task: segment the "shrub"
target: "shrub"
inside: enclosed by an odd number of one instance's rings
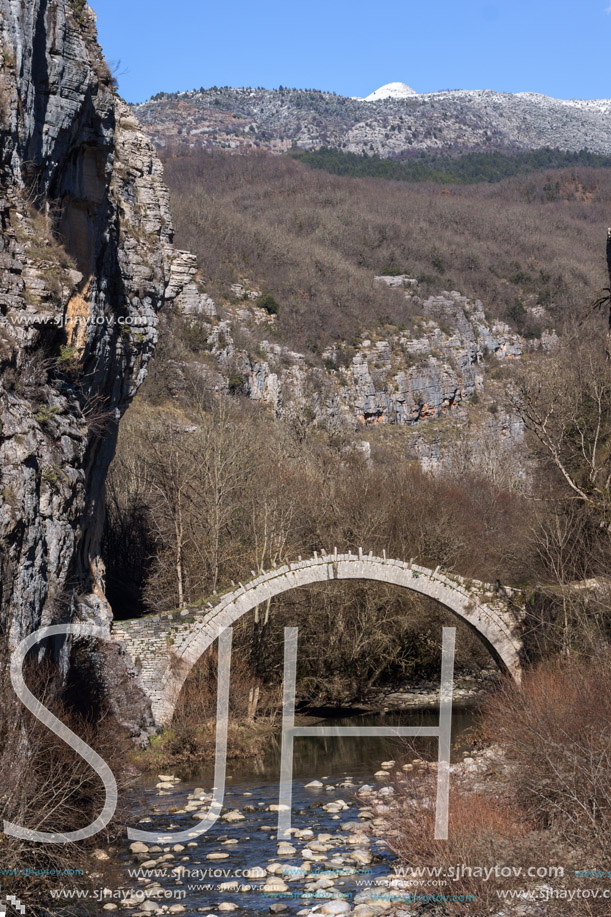
[[[506,683],[492,696],[485,709],[483,728],[485,737],[502,744],[508,758],[515,766],[513,780],[518,801],[537,825],[555,830],[573,846],[607,856],[611,853],[611,669],[602,659],[598,664],[579,660],[547,662],[525,676],[522,686]]]
[[[75,372],[79,365],[78,348],[65,345],[62,345],[56,360],[58,368],[69,374]]]
[[[431,259],[431,264],[438,274],[443,275],[446,270],[445,264],[442,258],[439,254],[434,254]]]
[[[611,847],[611,669],[603,651],[598,659],[549,661],[526,675],[521,686],[507,679],[490,696],[484,708],[478,738],[495,751],[476,779],[470,771],[454,770],[451,780],[448,841],[434,841],[436,774],[433,766],[414,762],[414,770],[395,779],[395,803],[390,814],[387,841],[403,865],[414,867],[472,867],[451,881],[452,894],[474,896],[474,900],[446,903],[448,914],[497,914],[499,890],[533,889],[542,883],[541,878],[528,877],[527,868],[557,865],[565,872],[552,879],[552,886],[574,891],[584,885],[573,869],[607,861]],[[604,902],[574,899],[571,914],[606,917],[608,911]],[[485,879],[472,868],[501,864],[523,873]],[[544,912],[553,916],[566,914],[565,900],[549,901]]]
[[[40,831],[67,832],[81,828],[93,821],[102,811],[105,795],[101,781],[88,763],[20,706],[9,682],[8,652],[5,643],[0,643],[0,766],[2,770],[2,786],[0,790],[0,819]],[[4,891],[17,896],[26,907],[28,915],[48,913],[49,892],[60,885],[68,890],[92,886],[90,852],[112,838],[115,830],[112,825],[88,841],[66,844],[42,844],[2,835],[0,846],[5,874],[2,881]],[[97,709],[94,726],[63,700],[63,690],[55,670],[47,663],[24,668],[27,686],[48,709],[102,756],[117,778],[120,793],[127,788],[126,763],[131,743],[127,737],[119,732],[104,710]],[[96,861],[96,885],[117,882],[103,862]],[[125,818],[124,802],[116,814],[115,829]]]
[[[399,269],[395,267],[391,267],[387,265],[387,266],[383,267],[380,272],[380,276],[388,276],[390,277],[401,276],[403,272]]]
[[[61,410],[58,406],[47,406],[42,409],[33,416],[37,423],[42,424],[50,423]]]
[[[257,305],[261,308],[265,309],[270,315],[278,315],[280,307],[278,303],[270,293],[264,292],[257,301]]]
[[[545,859],[533,842],[523,845],[523,838],[531,834],[532,827],[523,811],[490,794],[480,794],[451,790],[447,841],[434,840],[435,808],[429,801],[435,799],[436,787],[435,773],[424,765],[417,765],[408,776],[400,778],[395,786],[396,804],[389,818],[390,829],[387,841],[402,866],[451,869],[463,864],[475,872],[474,867],[493,867],[499,863],[526,867]],[[471,876],[465,869],[466,875],[459,875],[440,891],[473,900],[455,901],[447,906],[449,914],[468,914],[479,915],[496,913],[493,906],[498,904],[497,888],[524,888],[524,878],[503,879],[498,883],[476,874]],[[431,893],[424,880],[420,892]]]
[[[87,7],[87,0],[70,0],[70,4],[76,18],[79,23],[82,24],[84,20]]]
[[[229,391],[233,394],[238,393],[242,388],[244,384],[244,378],[242,374],[235,373],[230,376],[228,382]]]
[[[526,320],[527,314],[526,308],[520,300],[516,299],[513,303],[507,310],[507,317],[517,328],[520,332],[524,326]]]

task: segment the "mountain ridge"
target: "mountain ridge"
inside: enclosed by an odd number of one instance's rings
[[[425,152],[456,154],[479,151],[529,151],[547,147],[574,152],[585,150],[606,155],[611,154],[611,100],[560,100],[530,92],[512,94],[486,90],[453,90],[371,99],[396,84],[388,84],[364,100],[313,90],[214,87],[171,94],[161,93],[146,102],[131,107],[158,147],[182,145],[242,152],[259,149],[281,154],[292,148],[311,150],[325,146],[355,153],[373,153],[383,157],[406,158]]]

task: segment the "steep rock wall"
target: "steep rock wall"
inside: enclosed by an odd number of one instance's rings
[[[10,646],[41,624],[78,619],[109,627],[112,613],[104,596],[104,572],[99,556],[106,473],[114,451],[118,423],[145,376],[157,338],[156,315],[165,298],[173,260],[171,223],[161,167],[150,145],[115,92],[114,83],[97,42],[94,15],[83,0],[0,0],[0,268],[0,634]],[[123,679],[129,714],[116,710],[135,734],[147,720],[120,660],[109,647],[93,651],[89,662],[102,683]],[[69,649],[56,648],[68,670]]]

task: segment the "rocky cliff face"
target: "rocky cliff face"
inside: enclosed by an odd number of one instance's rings
[[[232,286],[233,301],[216,306],[209,297],[200,296],[198,308],[183,307],[178,297],[175,309],[201,346],[194,362],[170,361],[168,382],[174,394],[184,392],[187,376],[203,377],[209,387],[228,394],[241,394],[266,407],[278,419],[314,424],[366,442],[372,431],[367,428],[400,427],[405,431],[399,448],[406,448],[429,471],[469,460],[485,461],[491,442],[517,451],[522,443],[522,428],[518,419],[499,410],[493,371],[520,359],[524,353],[552,349],[557,342],[556,334],[545,327],[551,316],[539,305],[526,310],[536,332],[523,338],[505,323],[487,318],[482,302],[452,291],[435,296],[421,295],[415,278],[383,276],[371,281],[401,289],[410,303],[411,327],[379,326],[356,337],[349,347],[339,342],[326,348],[316,360],[277,341],[275,318],[257,303],[262,294],[246,281]],[[461,441],[460,456],[456,454],[457,441]]]
[[[171,246],[172,229],[161,167],[150,145],[115,92],[113,80],[97,43],[94,15],[83,0],[0,0],[0,170],[0,255],[2,270],[0,285],[0,629],[11,644],[42,624],[77,619],[108,627],[112,614],[104,596],[104,571],[97,552],[103,517],[104,481],[114,449],[118,422],[144,378],[157,337],[156,314],[164,300],[174,257]],[[93,655],[94,672],[104,681],[113,665],[115,678],[126,676],[108,648]],[[182,290],[176,282],[170,294],[175,298]],[[135,713],[130,724],[135,732],[139,727]]]

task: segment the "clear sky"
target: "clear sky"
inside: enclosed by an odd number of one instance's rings
[[[611,31],[611,0],[367,0],[282,0],[214,0],[90,0],[98,16],[99,37],[110,62],[116,66],[121,94],[129,101],[142,101],[159,91],[176,91],[215,85],[313,88],[333,90],[343,95],[364,96],[386,82],[401,81],[420,92],[457,88],[539,92],[560,98],[611,98],[609,62]]]

